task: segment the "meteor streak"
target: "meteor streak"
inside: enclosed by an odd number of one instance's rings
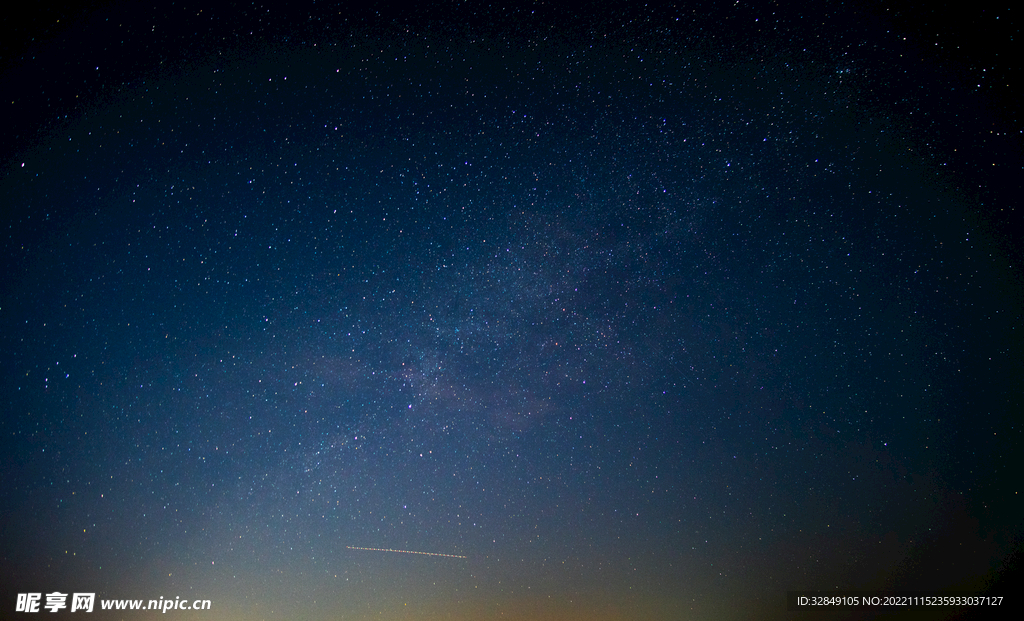
[[[465,559],[468,557],[464,556],[438,553],[414,551],[390,549],[386,549],[363,547],[346,546],[348,549],[386,552],[401,553],[425,555],[432,556]]]

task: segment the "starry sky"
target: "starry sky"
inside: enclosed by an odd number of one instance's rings
[[[18,592],[96,592],[98,598],[210,598],[213,610],[95,618],[360,620],[367,619],[787,619],[787,590],[956,590],[1005,595],[1024,530],[1020,492],[1022,348],[1020,68],[1009,60],[1018,30],[1013,11],[967,3],[943,13],[922,2],[430,3],[423,7],[296,1],[285,3],[106,2],[32,7],[23,19],[4,19],[0,48],[0,454],[0,618],[12,618]]]

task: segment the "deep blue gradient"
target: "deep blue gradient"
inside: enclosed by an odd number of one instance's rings
[[[158,615],[201,619],[787,619],[786,590],[995,590],[1020,537],[1021,311],[1021,140],[1018,68],[1008,58],[1017,23],[1009,11],[968,7],[945,15],[917,5],[580,5],[442,3],[416,10],[292,3],[219,8],[163,3],[44,8],[5,28],[0,80],[6,125],[1,129],[0,426],[0,618],[13,617],[17,592],[95,591],[98,598],[205,598],[213,612]],[[413,555],[351,548],[405,550],[467,557]]]

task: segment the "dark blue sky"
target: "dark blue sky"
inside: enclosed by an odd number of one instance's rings
[[[1021,133],[1017,68],[1007,59],[1017,26],[1011,12],[968,6],[944,14],[914,4],[502,5],[442,3],[409,12],[386,6],[293,3],[216,8],[177,4],[41,8],[5,28],[0,62],[3,238],[0,320],[2,618],[13,615],[17,592],[95,591],[98,598],[204,598],[225,619],[720,619],[787,618],[785,593],[794,590],[998,590],[1021,531],[1018,484],[1021,398]]]

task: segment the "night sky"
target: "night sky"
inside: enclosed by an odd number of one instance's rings
[[[17,592],[95,592],[98,598],[210,598],[211,612],[88,614],[86,619],[472,620],[827,618],[786,611],[786,591],[852,589],[986,592],[1007,597],[1024,529],[1020,415],[1024,408],[1021,80],[1014,11],[973,2],[941,14],[928,3],[432,3],[420,8],[296,1],[278,4],[131,2],[28,6],[25,18],[4,17],[0,48],[0,618],[78,618],[86,613],[14,613]]]

